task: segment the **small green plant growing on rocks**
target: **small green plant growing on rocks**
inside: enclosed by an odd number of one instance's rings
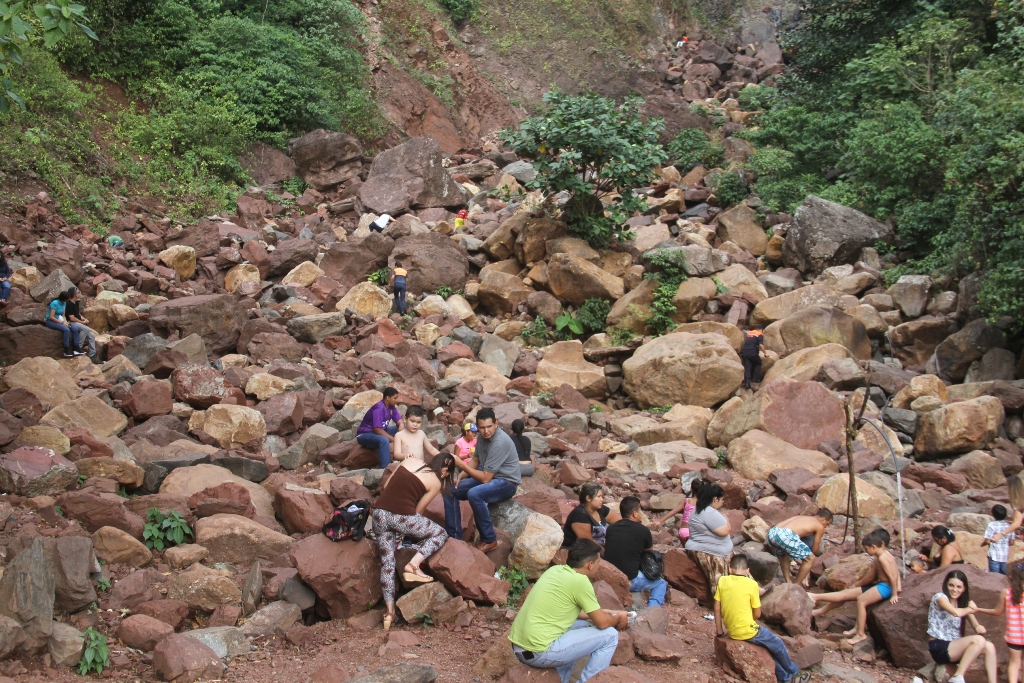
[[[542,345],[550,340],[550,332],[543,318],[538,315],[520,333],[521,338],[529,344],[538,345]]]
[[[454,293],[451,287],[447,285],[443,285],[436,290],[434,293],[444,299],[449,298]]]
[[[79,674],[84,676],[94,672],[100,675],[105,668],[109,668],[109,654],[106,637],[91,626],[83,633],[85,644],[83,653],[77,670]]]
[[[716,469],[722,469],[725,465],[727,461],[727,457],[728,453],[727,449],[723,447],[719,447],[715,449],[715,453],[718,459],[716,465]]]
[[[582,322],[571,312],[567,311],[563,311],[555,320],[556,334],[563,340],[571,339],[584,333],[584,329]]]
[[[714,187],[714,191],[719,200],[722,207],[729,207],[739,203],[745,199],[749,193],[748,189],[744,186],[743,181],[738,173],[733,172],[723,174],[718,180]]]
[[[510,567],[506,566],[501,567],[498,572],[498,578],[510,582],[512,586],[509,591],[505,607],[514,608],[518,605],[519,600],[526,591],[529,586],[529,581],[524,571],[517,564]]]
[[[166,547],[183,544],[186,536],[193,537],[193,533],[183,516],[179,512],[172,510],[166,515],[156,508],[150,508],[147,513],[148,521],[144,528],[143,536],[147,547],[162,551]]]
[[[607,317],[611,310],[611,304],[606,300],[598,298],[592,298],[587,300],[579,308],[577,312],[577,317],[586,332],[595,333],[604,332]]]
[[[106,579],[98,579],[97,582],[97,589],[102,592],[106,592],[110,589],[111,585],[110,581]]]
[[[375,285],[383,287],[388,283],[388,272],[387,268],[382,268],[373,272],[372,272],[367,276],[367,280]]]

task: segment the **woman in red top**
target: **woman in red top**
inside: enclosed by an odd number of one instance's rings
[[[452,455],[443,453],[434,456],[428,465],[414,458],[405,459],[391,476],[374,505],[371,513],[373,529],[381,556],[381,581],[387,612],[384,618],[384,630],[388,631],[395,618],[395,555],[397,547],[404,537],[411,537],[418,540],[418,551],[403,569],[403,581],[414,583],[426,583],[434,580],[420,568],[423,561],[443,546],[448,537],[445,529],[421,514],[442,489],[450,490],[455,469]]]

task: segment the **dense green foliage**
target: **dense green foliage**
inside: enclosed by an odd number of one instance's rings
[[[607,317],[611,310],[611,303],[604,299],[596,298],[592,298],[587,300],[579,308],[577,312],[578,318],[586,332],[591,333],[598,333],[604,331]]]
[[[658,284],[651,307],[651,315],[645,323],[651,334],[659,335],[669,333],[677,326],[671,317],[678,311],[672,301],[678,291],[679,286],[687,277],[685,270],[685,252],[679,249],[658,249],[647,256],[650,265],[654,270],[647,273],[644,277],[656,279]]]
[[[983,274],[979,303],[992,316],[1011,315],[1024,322],[1024,109],[1024,84],[1024,5],[1010,0],[921,3],[911,0],[813,0],[805,4],[804,23],[786,37],[793,59],[791,73],[781,78],[776,96],[766,96],[760,87],[740,98],[744,107],[765,111],[759,118],[760,129],[746,134],[758,151],[750,162],[759,196],[773,210],[792,211],[810,192],[895,222],[900,256],[910,261],[887,272],[890,279],[908,271],[960,277],[978,270]]]
[[[686,173],[694,167],[705,162],[711,144],[704,133],[700,128],[683,128],[669,144],[667,149],[669,162],[682,173]]]
[[[439,4],[448,12],[454,22],[461,22],[472,18],[478,9],[478,0],[439,0]]]
[[[536,179],[526,184],[532,189],[540,189],[551,198],[564,191],[570,196],[562,212],[571,229],[596,247],[604,247],[618,235],[625,220],[635,211],[644,209],[644,200],[632,191],[648,184],[654,179],[653,167],[667,160],[667,155],[656,139],[664,124],[659,120],[647,121],[639,114],[644,100],[629,96],[622,104],[593,94],[571,96],[554,89],[544,94],[544,106],[541,113],[522,122],[518,130],[508,129],[502,132],[502,140],[520,156],[533,160],[537,173]]]

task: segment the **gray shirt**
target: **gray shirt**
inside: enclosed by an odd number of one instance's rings
[[[480,464],[480,470],[494,474],[496,478],[507,480],[517,485],[521,484],[521,469],[515,444],[509,435],[499,428],[492,439],[488,440],[478,436],[475,454]]]
[[[709,506],[702,511],[691,515],[689,522],[690,537],[685,546],[686,550],[706,553],[720,557],[727,557],[733,551],[733,542],[729,536],[719,536],[712,531],[726,525],[729,520],[713,507]]]

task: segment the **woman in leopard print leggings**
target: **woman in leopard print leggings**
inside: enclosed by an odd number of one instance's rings
[[[395,555],[397,547],[404,537],[411,537],[418,540],[418,552],[403,569],[403,578],[406,582],[417,583],[432,582],[433,578],[423,572],[421,565],[424,560],[442,547],[448,538],[444,528],[422,515],[423,510],[444,487],[451,487],[454,466],[451,454],[443,453],[432,458],[429,464],[411,457],[405,459],[392,475],[374,506],[371,514],[373,529],[381,557],[381,584],[388,611],[384,619],[384,630],[389,629],[395,617]]]

